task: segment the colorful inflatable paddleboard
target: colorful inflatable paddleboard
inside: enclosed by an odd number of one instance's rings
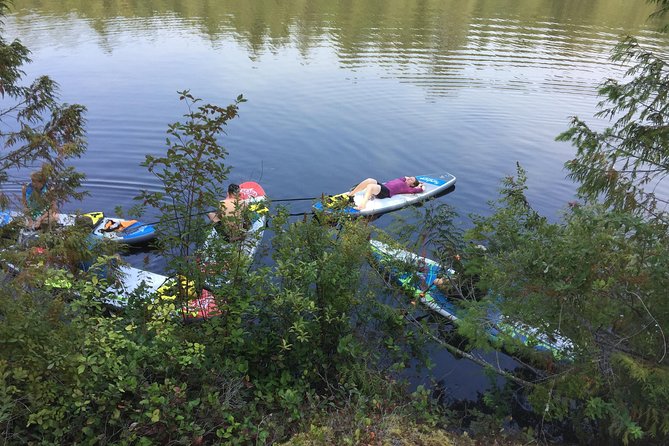
[[[254,182],[240,183],[240,197],[248,208],[251,221],[249,227],[242,240],[226,243],[232,247],[239,247],[243,256],[252,259],[257,251],[261,241],[267,217],[268,210],[265,203],[266,197],[265,192],[259,184]],[[175,295],[176,279],[131,267],[122,267],[120,281],[115,290],[125,298],[141,288],[151,295],[164,298]],[[179,315],[183,315],[190,320],[198,320],[210,318],[220,315],[221,311],[218,307],[216,296],[206,287],[196,290],[193,285],[184,283],[188,288],[188,293],[192,298],[180,310]],[[212,228],[204,245],[203,252],[203,268],[207,268],[207,250],[220,235],[216,230]],[[117,306],[122,306],[119,299]]]
[[[245,182],[240,185],[240,196],[246,203],[250,212],[251,217],[251,225],[244,238],[244,245],[243,249],[250,258],[254,257],[260,245],[267,220],[267,215],[269,210],[266,204],[266,194],[262,187],[257,183],[253,182]]]
[[[166,276],[125,265],[120,267],[120,274],[119,289],[123,294],[127,296],[141,289],[150,294],[154,294],[163,286],[169,282],[170,278]]]
[[[353,202],[349,202],[346,194],[342,194],[318,201],[313,206],[316,211],[321,211],[331,213],[339,213],[351,216],[363,216],[380,214],[392,211],[414,204],[424,201],[441,193],[445,192],[454,185],[456,181],[456,177],[448,173],[442,173],[440,174],[429,174],[416,176],[416,179],[423,184],[425,188],[423,192],[414,194],[398,194],[388,198],[382,199],[375,198],[370,199],[363,210],[356,210],[355,206],[359,204],[363,198],[364,191],[356,193],[353,197]]]
[[[109,288],[110,291],[122,294],[123,299],[108,299],[105,303],[117,308],[122,308],[126,303],[125,299],[133,293],[142,291],[153,299],[173,300],[178,292],[175,288],[177,284],[177,279],[128,266],[121,266],[120,271],[119,283]],[[188,286],[189,302],[181,308],[177,316],[184,317],[188,320],[202,320],[217,316],[221,314],[217,304],[217,300],[211,291],[204,289],[196,291],[192,284],[186,284],[184,278],[181,285]]]
[[[73,226],[77,221],[77,219],[85,219],[87,224],[92,226],[92,234],[96,237],[118,242],[129,244],[141,244],[149,241],[156,237],[156,231],[154,226],[149,224],[145,224],[136,220],[130,220],[113,217],[105,217],[102,212],[92,212],[84,214],[58,214],[58,224],[64,226]],[[14,220],[22,218],[22,214],[12,211],[0,211],[0,226],[4,226]]]
[[[143,244],[155,238],[157,233],[153,225],[143,223],[136,220],[124,220],[124,219],[104,217],[99,225],[93,229],[93,234],[96,236],[118,242],[129,244]]]
[[[246,255],[251,258],[254,256],[260,244],[266,223],[268,209],[266,205],[266,194],[263,188],[257,182],[245,182],[240,184],[240,199],[247,208],[250,221],[250,225],[244,234],[243,239],[236,243],[240,243],[241,248]],[[204,243],[203,250],[205,257],[209,246],[213,244],[215,240],[221,237],[218,231],[213,227]]]
[[[381,267],[390,273],[397,283],[411,296],[417,299],[428,308],[457,324],[463,310],[459,307],[434,284],[435,279],[439,276],[449,277],[456,273],[452,270],[443,270],[439,264],[433,260],[404,250],[393,248],[379,241],[371,240],[371,245],[373,254]],[[506,338],[510,338],[536,350],[550,352],[557,360],[568,360],[573,349],[571,341],[557,334],[547,334],[536,328],[513,322],[500,313],[498,309],[491,306],[488,312],[488,333],[492,341],[502,341]]]
[[[256,182],[245,182],[240,184],[240,199],[246,207],[250,221],[250,225],[241,240],[223,243],[230,247],[239,249],[241,254],[251,260],[255,255],[261,242],[267,218],[268,210],[266,203],[266,194],[263,188]],[[182,310],[188,319],[205,319],[221,314],[216,302],[216,298],[208,289],[202,289],[193,300],[190,300]],[[208,253],[215,242],[221,236],[216,229],[212,228],[203,246],[202,252],[203,258],[203,268],[216,269],[209,263],[210,257]]]

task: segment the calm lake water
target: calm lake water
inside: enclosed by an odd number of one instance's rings
[[[442,198],[463,214],[488,212],[487,202],[495,198],[501,177],[514,173],[518,161],[528,170],[530,202],[540,211],[554,218],[573,196],[574,186],[565,177],[563,165],[575,152],[569,144],[554,142],[555,136],[567,128],[569,116],[577,115],[594,123],[597,85],[608,77],[620,78],[625,70],[608,62],[610,51],[622,33],[634,34],[655,50],[666,51],[668,42],[647,19],[653,9],[643,0],[367,0],[236,1],[228,0],[158,0],[135,2],[116,0],[15,0],[14,14],[5,19],[4,34],[7,39],[17,37],[32,50],[33,63],[26,69],[29,78],[45,73],[60,83],[62,101],[87,105],[89,153],[75,164],[88,175],[85,185],[91,196],[71,208],[112,212],[115,206],[130,207],[139,189],[157,189],[160,184],[139,165],[146,154],[163,154],[166,127],[186,112],[175,91],[185,89],[209,102],[227,105],[240,93],[248,99],[223,139],[233,169],[230,181],[259,180],[273,198],[300,197],[339,192],[365,177],[388,179],[407,174],[448,171],[459,177],[455,192]],[[446,380],[455,397],[470,394],[472,380],[484,381],[471,365],[436,352],[437,378]],[[292,206],[294,213],[307,209],[309,204],[302,201]],[[392,218],[387,215],[374,224],[384,225]],[[9,184],[9,192],[19,192],[21,186]]]

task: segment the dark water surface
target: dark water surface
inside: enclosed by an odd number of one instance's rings
[[[487,201],[495,198],[500,178],[514,172],[517,160],[528,170],[531,202],[540,211],[555,218],[575,191],[561,166],[575,153],[570,145],[553,141],[566,128],[571,114],[589,119],[596,110],[596,86],[607,77],[620,78],[624,71],[607,60],[621,33],[634,34],[655,50],[666,51],[667,42],[646,19],[653,9],[643,0],[429,0],[310,1],[155,0],[151,1],[15,0],[14,14],[5,20],[5,37],[18,37],[33,51],[28,77],[46,73],[61,84],[62,101],[87,105],[89,153],[75,164],[88,175],[85,185],[91,196],[71,208],[112,212],[115,206],[130,207],[139,189],[157,189],[160,184],[139,165],[145,154],[163,154],[166,125],[180,119],[185,110],[175,91],[186,89],[209,102],[227,105],[240,93],[248,99],[222,141],[230,153],[227,161],[233,168],[231,181],[258,180],[273,198],[310,196],[341,191],[368,175],[383,180],[406,174],[449,171],[458,177],[456,192],[441,198],[455,206],[461,214],[488,212]],[[436,374],[447,382],[456,397],[470,393],[471,380],[484,380],[472,366],[435,352]],[[293,211],[308,209],[308,203],[294,204]],[[20,185],[10,185],[9,192],[19,192]],[[388,215],[378,221],[381,226],[391,219]]]

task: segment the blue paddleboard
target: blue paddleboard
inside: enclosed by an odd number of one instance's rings
[[[388,198],[382,199],[374,198],[368,201],[364,210],[356,210],[354,207],[360,203],[364,195],[364,191],[356,193],[353,197],[353,203],[343,204],[336,198],[345,195],[335,196],[333,200],[320,200],[312,206],[317,211],[354,216],[362,216],[386,213],[392,211],[417,203],[424,201],[441,193],[445,192],[454,185],[457,178],[449,173],[443,173],[439,174],[428,174],[416,176],[416,179],[424,185],[424,192],[413,194],[398,194]],[[334,205],[329,204],[334,201]]]

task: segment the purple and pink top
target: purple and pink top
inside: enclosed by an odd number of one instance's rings
[[[406,184],[405,177],[401,177],[382,183],[388,188],[391,197],[397,194],[409,194],[420,193],[424,191],[419,187],[411,187]]]

